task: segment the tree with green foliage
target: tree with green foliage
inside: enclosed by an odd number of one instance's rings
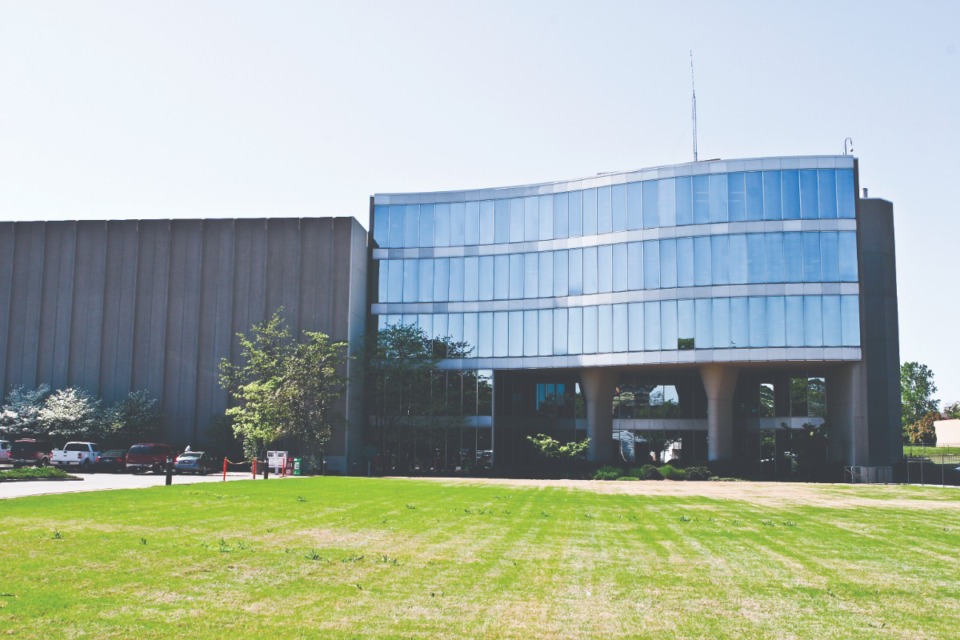
[[[99,435],[101,424],[100,400],[92,397],[87,391],[76,387],[59,390],[47,397],[37,416],[42,433],[52,438],[67,440],[84,440]]]
[[[247,456],[261,455],[267,445],[285,436],[298,437],[308,454],[320,453],[334,430],[343,420],[334,406],[345,390],[345,381],[341,373],[346,363],[346,342],[333,342],[324,333],[303,331],[300,342],[291,333],[283,319],[282,309],[278,309],[269,320],[253,325],[249,335],[238,334],[242,363],[237,365],[223,358],[220,364],[220,383],[228,390],[236,404],[227,410],[234,432],[243,442]]]
[[[935,421],[941,417],[938,411],[929,411],[923,415],[920,419],[906,426],[904,432],[907,443],[912,444],[921,444],[935,447],[937,438],[936,439]]]
[[[5,438],[12,439],[28,437],[35,437],[43,435],[39,419],[39,413],[51,392],[51,388],[46,384],[42,384],[35,389],[30,389],[20,386],[14,388],[10,391],[0,412],[0,431]]]
[[[129,446],[138,442],[150,442],[159,439],[162,426],[163,416],[157,399],[150,396],[149,392],[145,390],[138,390],[130,393],[105,412],[104,427],[104,435],[109,441],[121,446]]]
[[[938,391],[933,379],[934,375],[930,368],[917,362],[906,362],[901,365],[900,375],[901,385],[902,413],[902,424],[905,442],[909,442],[908,426],[916,424],[929,412],[938,412],[939,402],[933,395]]]

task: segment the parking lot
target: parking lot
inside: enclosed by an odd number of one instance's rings
[[[81,479],[72,481],[24,481],[0,483],[0,499],[39,495],[121,489],[132,489],[165,485],[165,474],[156,475],[151,473],[138,475],[119,473],[88,473],[67,471]],[[223,475],[219,473],[208,475],[187,475],[177,474],[173,476],[173,484],[191,484],[223,481]],[[228,472],[226,477],[227,481],[251,479],[251,472]],[[281,479],[271,473],[270,480]],[[263,476],[258,476],[258,480]]]

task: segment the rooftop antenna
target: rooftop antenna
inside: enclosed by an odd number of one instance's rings
[[[698,161],[697,128],[697,114],[695,89],[694,68],[692,50],[690,50],[691,81],[692,91],[692,120],[693,142],[693,155],[694,163]]]

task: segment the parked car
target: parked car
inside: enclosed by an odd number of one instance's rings
[[[85,470],[91,470],[99,452],[99,445],[92,442],[86,442],[75,441],[71,442],[67,442],[63,449],[54,449],[51,454],[51,464],[58,467],[73,466]]]
[[[95,471],[124,472],[126,469],[126,465],[127,451],[123,449],[112,449],[104,452],[98,455],[94,463],[94,467]]]
[[[28,466],[36,466],[40,467],[47,466],[50,461],[53,445],[50,441],[31,439],[21,439],[14,442],[11,448],[11,461],[15,467]]]
[[[127,453],[126,469],[134,473],[143,473],[151,470],[158,474],[163,471],[168,459],[172,460],[175,456],[173,449],[170,445],[158,443],[142,443],[131,446]]]
[[[177,456],[174,465],[174,470],[178,473],[186,473],[207,474],[218,470],[222,463],[218,464],[218,460],[213,454],[202,451],[187,451]]]
[[[10,461],[11,455],[11,443],[6,440],[0,440],[0,463],[6,463]]]

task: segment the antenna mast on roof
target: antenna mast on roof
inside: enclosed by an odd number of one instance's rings
[[[694,72],[694,68],[692,50],[690,52],[691,80],[692,92],[692,121],[693,143],[693,156],[694,162],[698,161],[697,128],[697,115]]]

